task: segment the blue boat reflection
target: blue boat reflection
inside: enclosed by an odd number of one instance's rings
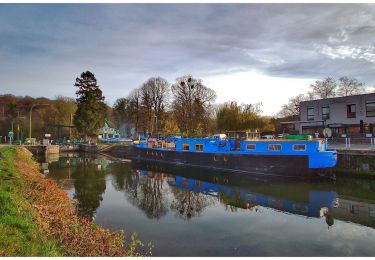
[[[215,197],[224,204],[233,206],[239,208],[247,209],[259,206],[271,208],[287,213],[302,215],[308,217],[327,217],[333,208],[338,206],[338,196],[336,192],[330,191],[308,191],[307,201],[295,201],[248,190],[240,187],[233,187],[226,185],[218,184],[180,176],[173,176],[172,178],[168,178],[167,182],[172,187],[183,189]],[[150,176],[150,172],[146,170],[138,170],[141,175],[146,176]]]

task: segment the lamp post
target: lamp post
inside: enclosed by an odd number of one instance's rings
[[[33,109],[36,105],[35,104],[31,106],[29,114],[29,139],[31,139],[32,131],[32,111]]]
[[[34,107],[39,106],[48,106],[48,104],[35,104],[31,106],[29,114],[29,139],[31,139],[32,133],[32,111]]]

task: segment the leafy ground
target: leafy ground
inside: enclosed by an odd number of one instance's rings
[[[66,192],[59,188],[53,180],[47,179],[39,172],[39,165],[33,160],[30,152],[22,148],[0,147],[0,256],[141,256],[140,250],[143,249],[143,244],[132,236],[131,240],[126,243],[123,232],[113,233],[94,224],[88,220],[78,216]],[[141,253],[148,256],[150,251]]]

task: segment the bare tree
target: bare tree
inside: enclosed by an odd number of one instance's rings
[[[328,77],[322,81],[317,80],[315,83],[311,84],[310,87],[312,90],[312,94],[315,96],[313,97],[322,98],[327,98],[336,96],[336,92],[337,84],[335,79],[331,77]]]
[[[299,116],[300,112],[300,103],[304,101],[310,100],[312,99],[311,95],[307,95],[301,94],[294,97],[290,98],[288,103],[283,105],[281,110],[278,114],[282,117],[295,116]]]
[[[172,91],[174,99],[173,104],[173,110],[177,124],[181,131],[188,135],[201,132],[197,130],[205,126],[207,119],[212,112],[211,107],[212,103],[216,100],[216,95],[215,91],[203,85],[201,79],[194,79],[190,74],[177,79],[175,84],[172,85]]]
[[[138,132],[140,127],[140,120],[142,116],[141,105],[141,96],[140,91],[139,89],[135,89],[128,95],[127,99],[129,100],[129,104],[128,109],[129,107],[129,113],[131,116],[131,121],[133,124],[135,128],[135,132]]]
[[[148,119],[149,124],[148,126],[148,130],[158,130],[154,129],[154,125],[156,118],[159,122],[162,118],[166,108],[168,105],[170,89],[169,90],[170,85],[168,81],[160,77],[150,78],[141,86],[140,91],[143,109],[144,109]]]
[[[358,80],[354,78],[350,78],[346,76],[344,76],[340,78],[339,77],[338,94],[340,96],[346,96],[358,94],[361,94],[365,92],[364,83],[359,82]]]

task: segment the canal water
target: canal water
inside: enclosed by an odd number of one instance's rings
[[[146,244],[150,242],[154,245],[152,251],[154,256],[375,256],[375,180],[351,179],[338,176],[337,181],[325,180],[305,181],[232,174],[147,163],[142,164],[101,155],[87,157],[77,154],[63,154],[56,158],[46,158],[42,166],[47,177],[55,179],[76,203],[79,213],[112,230],[125,230],[126,234],[136,232],[139,239]]]

